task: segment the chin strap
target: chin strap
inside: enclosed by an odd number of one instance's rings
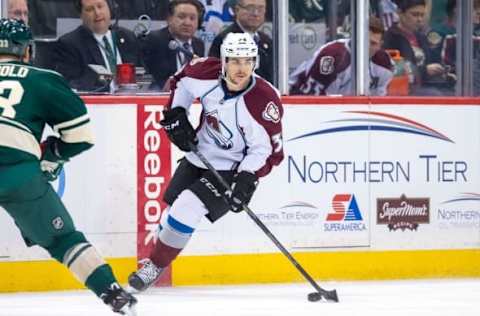
[[[221,79],[223,79],[227,84],[232,85],[235,90],[233,91],[237,91],[242,90],[241,86],[240,85],[235,83],[227,78],[224,74],[222,74]]]

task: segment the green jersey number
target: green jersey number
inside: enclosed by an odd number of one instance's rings
[[[21,82],[10,80],[0,81],[0,108],[4,110],[0,115],[9,118],[14,119],[16,112],[14,106],[20,103],[22,98],[24,94],[24,89],[20,83]],[[4,95],[9,92],[7,97]]]

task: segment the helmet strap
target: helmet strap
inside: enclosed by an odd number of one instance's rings
[[[228,89],[234,91],[238,91],[242,89],[242,87],[238,84],[234,83],[233,81],[229,80],[225,72],[224,74],[223,72],[222,77],[222,78],[227,84]]]

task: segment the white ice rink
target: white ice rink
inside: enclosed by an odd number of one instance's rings
[[[155,289],[138,296],[139,302],[137,310],[139,316],[293,316],[355,316],[359,315],[372,316],[465,316],[480,315],[480,279],[470,279],[466,280],[435,280],[376,282],[320,282],[321,286],[329,290],[336,287],[341,303],[307,302],[307,294],[313,291],[309,284],[268,285],[248,286],[184,287]],[[70,291],[66,292],[0,294],[0,316],[77,316],[118,315],[109,311],[103,304],[87,291]]]

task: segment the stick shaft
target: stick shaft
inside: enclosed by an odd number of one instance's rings
[[[326,295],[327,291],[320,287],[301,265],[298,262],[265,225],[247,205],[243,204],[242,206],[248,215],[260,228],[289,260],[297,269],[302,275],[318,292]],[[213,173],[213,174],[226,190],[231,190],[230,185],[226,181],[210,163],[203,154],[199,152],[197,146],[192,144],[191,145],[192,150],[207,168],[207,169]]]

